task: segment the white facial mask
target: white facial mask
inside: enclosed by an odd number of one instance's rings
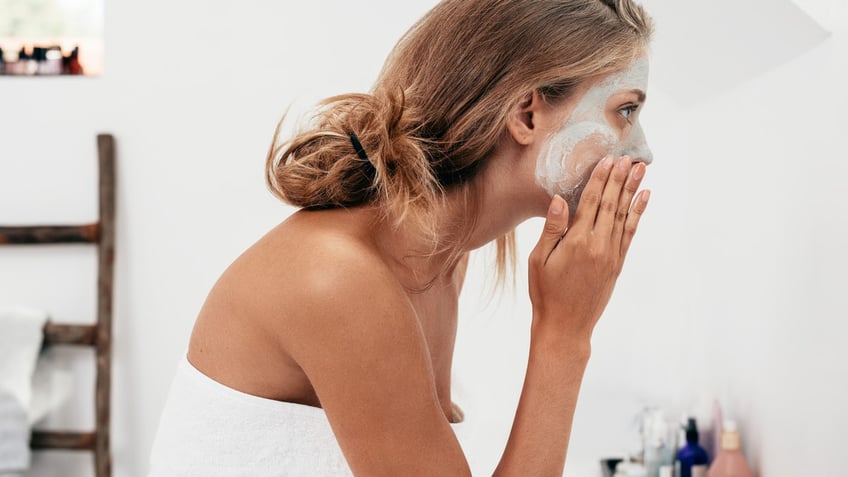
[[[612,155],[615,160],[624,155],[650,164],[652,155],[639,122],[634,122],[627,137],[622,140],[614,128],[608,122],[605,111],[608,100],[614,94],[623,90],[637,89],[647,91],[649,66],[647,56],[634,61],[628,70],[610,76],[591,88],[581,100],[561,129],[548,138],[537,161],[536,172],[536,182],[551,195],[561,194],[574,209],[587,179],[595,165],[604,157]],[[589,148],[593,153],[593,157],[587,157],[585,151],[581,154],[574,152],[578,148]]]

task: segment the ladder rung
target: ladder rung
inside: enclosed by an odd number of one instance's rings
[[[97,435],[93,432],[62,432],[40,431],[33,431],[31,436],[30,447],[37,450],[50,449],[94,450]]]
[[[97,243],[99,239],[99,223],[74,226],[36,226],[14,227],[0,227],[0,245],[25,244],[81,243]]]
[[[96,333],[97,329],[95,325],[78,325],[58,324],[47,322],[44,327],[44,332],[43,343],[45,346],[50,345],[87,345],[92,346],[96,344]]]

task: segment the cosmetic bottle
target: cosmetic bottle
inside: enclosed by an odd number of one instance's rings
[[[721,447],[722,426],[724,421],[722,408],[720,402],[716,399],[713,403],[712,420],[713,426],[711,438],[706,448],[709,455],[716,457]]]
[[[34,46],[32,50],[32,58],[36,63],[34,75],[42,75],[46,74],[46,50],[42,47]]]
[[[2,48],[0,48],[0,75],[2,75],[6,74],[6,65],[5,60],[4,53]]]
[[[6,54],[5,65],[5,75],[16,75],[20,74],[20,61],[16,52],[12,51]]]
[[[27,53],[24,47],[22,47],[19,56],[19,61],[18,59],[19,66],[18,70],[20,74],[28,76],[32,76],[37,74],[38,68],[38,64],[37,59],[35,56],[35,52],[31,53]]]
[[[63,66],[63,73],[73,75],[83,75],[84,73],[82,66],[79,60],[79,46],[75,46],[69,55],[65,59]]]
[[[62,63],[63,57],[61,47],[53,45],[44,49],[43,57],[44,57],[41,67],[41,74],[48,75],[58,75],[62,73]]]
[[[729,420],[724,422],[721,440],[721,447],[707,473],[707,477],[755,477],[741,451],[741,440],[734,421]]]
[[[679,477],[705,477],[709,462],[708,454],[699,443],[699,435],[695,418],[688,418],[687,425],[685,428],[685,444],[677,453],[677,460],[679,464]]]
[[[647,477],[660,477],[660,472],[663,467],[673,468],[675,452],[675,426],[669,424],[661,411],[654,409],[646,410],[643,423],[643,434],[644,450],[643,461],[647,471]]]
[[[9,74],[18,75],[24,75],[26,72],[26,63],[27,57],[25,48],[21,47],[16,56],[16,61],[7,65],[7,70]]]

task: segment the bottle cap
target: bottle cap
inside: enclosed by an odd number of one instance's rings
[[[699,434],[698,432],[696,419],[689,417],[686,430],[686,438],[687,442],[694,443],[698,443],[699,439]]]
[[[741,441],[739,433],[737,430],[736,422],[732,420],[726,420],[723,425],[723,430],[721,438],[721,448],[725,450],[738,450],[741,446]]]

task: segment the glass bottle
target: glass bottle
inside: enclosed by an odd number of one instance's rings
[[[721,447],[707,473],[707,477],[755,477],[741,451],[741,440],[734,421],[725,421],[721,438]]]
[[[686,444],[677,452],[677,461],[679,462],[680,472],[679,477],[704,477],[709,463],[709,458],[706,451],[699,443],[699,435],[695,418],[688,418],[686,429]]]

